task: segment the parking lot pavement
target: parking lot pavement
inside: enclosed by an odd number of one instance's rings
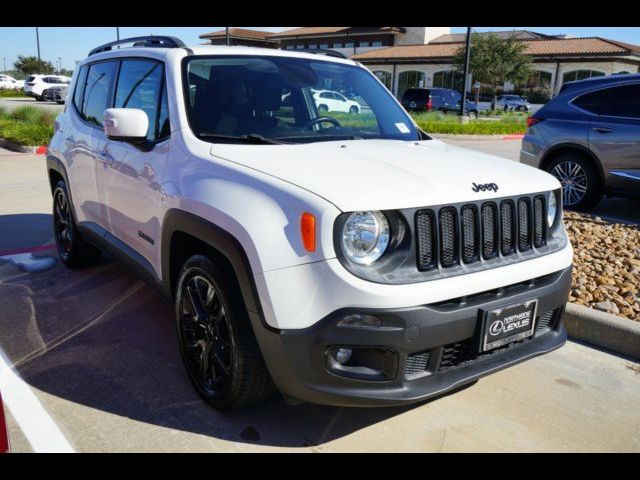
[[[22,106],[28,105],[43,109],[50,110],[56,112],[60,112],[64,109],[64,105],[60,105],[55,102],[39,102],[32,98],[28,97],[26,98],[0,98],[0,108],[4,109],[7,111],[12,111]]]
[[[0,215],[0,252],[16,249],[36,247],[53,243],[51,209],[51,195],[46,174],[45,159],[44,155],[33,155],[19,154],[0,148]]]
[[[414,407],[359,409],[325,407],[307,404],[289,407],[279,396],[250,409],[219,414],[196,396],[183,370],[174,331],[172,310],[139,280],[107,260],[101,266],[81,271],[71,271],[59,265],[44,274],[26,274],[7,264],[0,267],[0,346],[71,447],[77,451],[280,451],[285,450],[344,451],[640,451],[640,417],[637,412],[637,402],[640,397],[640,375],[633,370],[638,364],[571,342],[562,349],[490,376],[459,392]],[[24,417],[10,421],[10,436],[18,439],[13,448],[30,448],[29,438],[37,437],[37,433],[19,428]],[[5,401],[10,394],[3,389]]]
[[[9,430],[14,451],[48,450],[109,451],[483,451],[640,451],[640,416],[636,410],[640,395],[640,364],[572,342],[554,352],[497,373],[457,393],[414,406],[398,408],[351,409],[309,405],[289,406],[278,396],[250,409],[220,414],[206,405],[194,392],[183,369],[176,340],[172,310],[143,283],[107,258],[95,268],[73,272],[59,264],[39,274],[22,271],[5,256],[0,259],[0,359],[14,369],[0,368],[0,389],[7,406]],[[48,215],[50,199],[42,155],[0,156],[0,223],[0,245],[10,248],[51,244],[43,225],[52,221]],[[56,257],[55,249],[32,254],[37,258]]]
[[[611,221],[629,223],[640,225],[640,201],[633,199],[614,197],[608,198],[604,197],[589,214],[602,217]],[[519,161],[521,140],[470,139],[462,137],[458,138],[449,138],[442,138],[442,141],[465,148],[475,150],[509,159],[515,161]]]

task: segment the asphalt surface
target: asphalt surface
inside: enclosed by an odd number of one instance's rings
[[[64,105],[60,105],[55,102],[39,102],[32,98],[27,97],[25,98],[0,98],[0,109],[3,109],[7,111],[12,111],[18,108],[26,105],[35,106],[35,107],[52,111],[56,111],[60,112],[64,109]]]
[[[322,407],[308,404],[289,406],[278,396],[258,406],[237,412],[219,413],[200,401],[189,383],[180,360],[171,308],[135,277],[107,259],[94,268],[73,272],[59,263],[39,273],[29,273],[30,265],[58,259],[55,251],[46,249],[52,242],[49,194],[43,156],[0,153],[0,386],[5,403],[13,451],[181,451],[185,452],[298,451],[332,452],[357,451],[535,451],[558,452],[625,451],[640,452],[640,364],[570,341],[563,348],[490,376],[459,392],[411,407],[362,409]],[[2,252],[45,245],[44,249],[26,258]],[[506,145],[482,144],[476,149],[506,149]]]

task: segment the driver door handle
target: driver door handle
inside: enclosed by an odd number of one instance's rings
[[[593,130],[599,133],[605,134],[610,133],[613,131],[611,128],[605,127],[593,127]]]

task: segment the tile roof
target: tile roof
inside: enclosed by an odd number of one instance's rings
[[[515,35],[517,39],[521,40],[554,37],[551,35],[547,35],[527,30],[507,30],[503,31],[483,32],[473,32],[480,35],[493,34],[505,39]],[[465,42],[466,38],[466,33],[451,33],[447,34],[444,34],[431,40],[429,43],[442,43]]]
[[[597,37],[580,38],[544,39],[522,40],[527,46],[525,54],[535,56],[590,55],[588,54],[599,55],[605,54],[624,55],[635,54],[640,56],[640,46],[634,45]],[[408,59],[449,58],[453,57],[456,51],[464,43],[456,42],[454,43],[435,43],[389,47],[354,55],[351,59],[364,61],[371,60],[394,59]]]
[[[271,38],[288,38],[302,36],[324,35],[335,34],[346,34],[369,33],[393,33],[401,31],[401,27],[302,27],[271,34],[268,36]]]

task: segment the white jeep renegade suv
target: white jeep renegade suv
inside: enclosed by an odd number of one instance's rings
[[[572,251],[562,223],[560,185],[553,176],[528,166],[448,145],[425,135],[373,74],[353,61],[316,54],[243,47],[207,46],[187,47],[171,36],[122,40],[136,45],[113,50],[113,43],[97,48],[76,68],[65,110],[58,118],[46,161],[53,195],[55,236],[61,260],[71,268],[92,265],[103,250],[135,271],[174,304],[178,337],[188,376],[201,396],[218,409],[254,404],[278,389],[289,400],[353,406],[408,404],[472,382],[482,376],[560,347],[567,337],[561,319],[571,281]],[[361,114],[318,110],[313,90],[356,91]]]

